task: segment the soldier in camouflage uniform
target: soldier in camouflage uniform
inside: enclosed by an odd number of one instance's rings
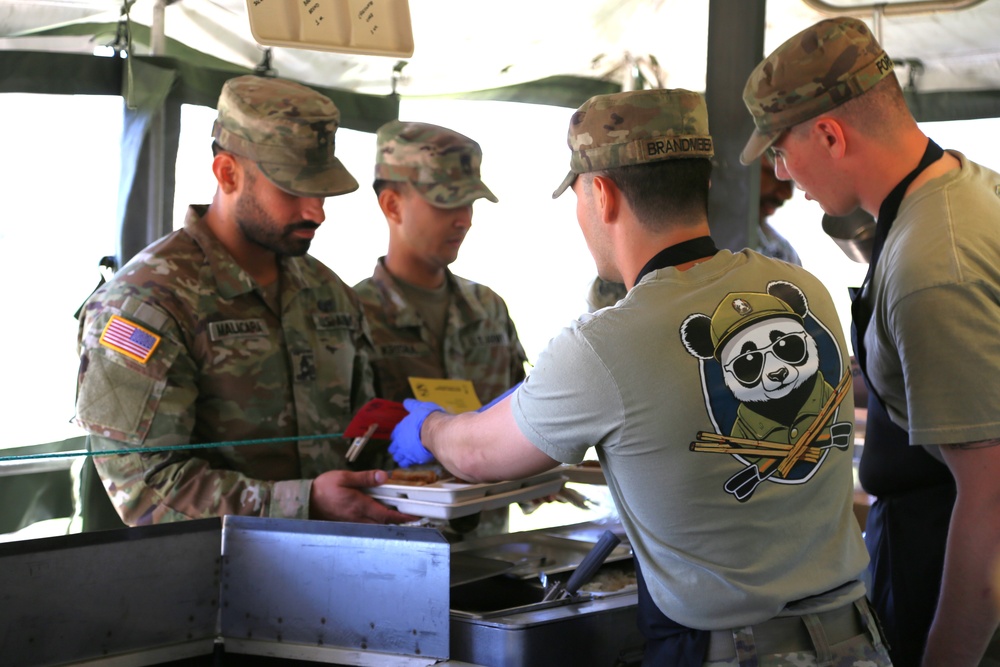
[[[864,23],[851,17],[820,21],[787,40],[753,69],[742,94],[756,127],[740,158],[747,165],[770,149],[774,157],[776,177],[792,181],[831,216],[846,216],[859,207],[877,220],[871,264],[852,306],[854,347],[868,390],[865,444],[858,473],[862,487],[877,498],[867,516],[865,538],[871,558],[871,600],[884,624],[893,662],[897,667],[1000,665],[1000,605],[997,564],[1000,553],[1000,495],[996,494],[1000,454],[1000,351],[995,343],[1000,323],[1000,175],[930,141],[909,110],[891,59]]]
[[[433,124],[393,120],[377,130],[376,162],[373,186],[389,227],[389,245],[386,255],[378,259],[373,276],[354,286],[364,304],[376,348],[373,360],[376,394],[395,401],[413,397],[408,377],[470,379],[480,400],[485,404],[525,378],[526,357],[503,299],[488,287],[455,275],[449,270],[471,226],[474,202],[482,197],[496,203],[497,199],[480,178],[481,150],[477,142],[457,132]],[[506,508],[489,513],[493,526],[480,526],[477,535],[501,531],[506,524]],[[476,514],[470,519],[451,522],[452,527],[463,533],[480,518]]]
[[[456,259],[462,242],[471,226],[473,202],[481,197],[496,203],[497,199],[480,178],[481,149],[476,142],[454,131],[431,124],[391,121],[378,129],[374,189],[389,226],[389,245],[386,255],[378,260],[373,276],[354,286],[366,307],[376,349],[373,364],[377,395],[399,401],[413,396],[407,377],[457,378],[471,380],[481,401],[485,404],[524,378],[526,357],[503,299],[488,287],[457,276],[446,267]]]
[[[480,482],[538,473],[562,463],[579,463],[592,446],[596,450],[635,557],[638,585],[638,624],[647,640],[643,665],[681,667],[721,665],[882,667],[890,663],[865,597],[864,573],[868,559],[852,507],[853,402],[846,342],[833,301],[825,287],[805,269],[749,251],[718,250],[709,233],[708,194],[713,148],[703,96],[684,90],[645,90],[593,97],[574,113],[569,126],[570,171],[554,196],[571,187],[577,199],[577,218],[600,275],[623,281],[629,292],[619,304],[582,317],[553,337],[525,381],[507,397],[483,412],[448,416],[433,404],[411,399],[403,402],[409,413],[394,430],[390,450],[399,461],[420,463],[433,456],[459,477]],[[731,437],[744,416],[755,425],[776,424],[755,438]],[[836,394],[828,395],[823,378],[838,378]]]
[[[184,227],[145,248],[88,300],[80,319],[78,347],[81,354],[75,420],[89,432],[93,450],[169,447],[164,451],[93,457],[102,481],[122,520],[130,526],[229,514],[387,523],[413,519],[379,504],[359,489],[385,482],[385,471],[345,471],[346,442],[340,436],[356,409],[373,396],[369,365],[370,337],[359,300],[334,272],[306,254],[316,229],[324,221],[324,198],[353,191],[358,184],[333,154],[339,111],[329,99],[304,86],[284,80],[244,76],[226,82],[219,97],[212,168],[219,185],[211,205],[190,207]],[[274,443],[187,449],[183,445],[284,438]],[[324,435],[330,438],[298,440],[294,437]]]

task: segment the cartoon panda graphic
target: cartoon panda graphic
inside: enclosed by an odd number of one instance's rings
[[[763,481],[795,485],[807,482],[820,468],[832,448],[847,449],[852,441],[853,420],[837,421],[840,404],[851,389],[851,375],[832,333],[810,313],[805,295],[796,285],[785,281],[769,282],[764,292],[728,293],[711,316],[699,313],[687,316],[679,333],[686,350],[700,361],[703,395],[716,432],[698,432],[690,447],[694,452],[730,455],[746,466],[726,481],[723,489],[745,503]],[[834,387],[827,378],[840,379]]]

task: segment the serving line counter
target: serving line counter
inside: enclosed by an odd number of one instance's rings
[[[643,640],[635,628],[636,592],[630,581],[631,551],[619,526],[592,523],[497,536],[450,545],[438,531],[428,528],[236,517],[98,532],[0,544],[0,663],[23,666],[95,664],[115,666],[289,664],[312,663],[414,667],[422,665],[524,666],[561,664],[622,666],[640,663]],[[583,592],[568,599],[543,602],[543,582],[569,576],[609,527],[622,539],[594,580],[611,578],[622,584],[615,590]]]

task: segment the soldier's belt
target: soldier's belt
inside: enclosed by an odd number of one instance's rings
[[[758,657],[769,655],[805,651],[815,652],[865,633],[860,613],[852,602],[842,607],[825,613],[775,618],[752,626],[752,647],[740,647],[753,652]],[[711,631],[706,661],[720,661],[731,660],[737,657],[736,643],[738,636],[750,636],[741,628],[729,630]],[[825,636],[826,647],[818,647],[809,632],[807,623],[819,623]]]

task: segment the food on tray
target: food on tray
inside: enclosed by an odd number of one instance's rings
[[[419,470],[395,469],[391,471],[388,483],[406,485],[421,486],[436,483],[440,478],[436,470]]]
[[[494,508],[505,507],[513,503],[545,496],[557,492],[565,480],[556,470],[523,480],[476,484],[458,484],[447,470],[437,467],[430,470],[420,467],[418,479],[411,479],[415,470],[409,469],[390,472],[387,483],[366,489],[371,496],[405,513],[430,518],[458,518]],[[427,481],[435,478],[429,476],[421,479],[428,472],[436,473],[436,481]]]
[[[605,572],[600,572],[591,579],[591,581],[581,586],[580,590],[584,592],[614,592],[632,586],[637,585],[637,579],[634,572],[625,572],[618,570],[613,570]]]

